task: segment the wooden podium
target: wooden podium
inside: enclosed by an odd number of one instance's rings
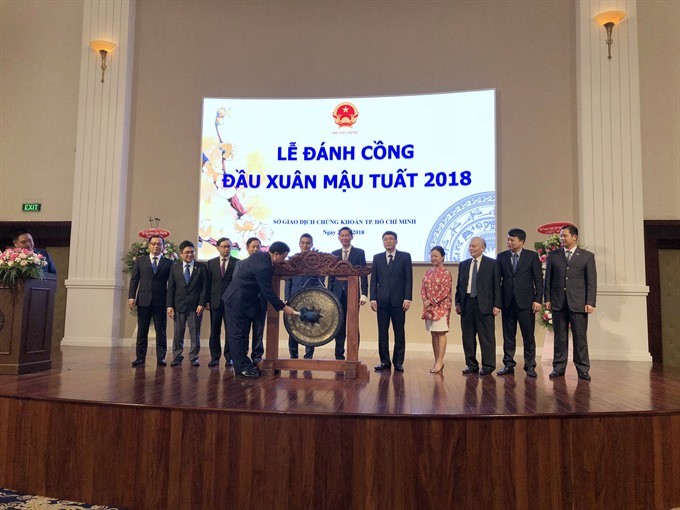
[[[56,275],[46,273],[43,279],[23,278],[15,290],[0,286],[0,374],[23,374],[47,370],[51,368],[51,352],[52,330],[56,289]]]
[[[346,360],[316,360],[279,358],[279,313],[269,303],[267,311],[265,356],[261,368],[263,375],[271,375],[281,370],[310,370],[342,372],[345,378],[369,377],[367,367],[358,360],[359,281],[361,276],[367,275],[370,271],[368,267],[354,266],[328,253],[316,252],[303,252],[295,255],[275,268],[272,284],[275,294],[280,295],[280,281],[298,275],[311,276],[332,276],[339,280],[347,280],[346,349]]]

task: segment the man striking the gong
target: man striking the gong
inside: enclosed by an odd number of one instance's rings
[[[239,263],[239,267],[230,284],[223,296],[229,333],[228,338],[229,346],[234,364],[235,375],[240,378],[253,379],[260,377],[260,371],[247,355],[248,345],[248,335],[251,325],[257,316],[266,310],[266,302],[269,301],[277,312],[283,310],[284,314],[289,315],[295,314],[295,310],[286,304],[275,295],[272,285],[272,279],[274,266],[284,261],[290,250],[287,244],[278,241],[271,244],[268,252],[257,252]]]

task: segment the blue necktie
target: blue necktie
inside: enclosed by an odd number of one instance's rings
[[[152,264],[152,268],[154,275],[157,271],[158,266],[157,263],[158,257],[154,257],[153,260]]]
[[[388,256],[388,268],[391,267],[393,260],[393,255],[391,254],[389,255]]]
[[[513,252],[512,259],[512,265],[513,273],[517,273],[516,272],[518,261],[518,254],[514,253]]]
[[[471,297],[476,298],[477,296],[477,282],[478,268],[478,264],[477,259],[474,259],[471,282],[471,291],[470,293]]]
[[[190,265],[186,263],[184,273],[185,283],[188,285],[191,275],[190,270]]]

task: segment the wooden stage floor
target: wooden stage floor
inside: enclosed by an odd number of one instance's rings
[[[576,415],[606,413],[624,414],[678,412],[680,408],[680,371],[638,362],[592,361],[591,382],[579,381],[573,365],[569,366],[565,377],[554,380],[547,378],[551,368],[550,362],[538,363],[538,379],[527,378],[519,365],[513,376],[462,376],[464,365],[462,354],[448,354],[443,375],[429,373],[432,361],[430,353],[408,352],[404,372],[375,373],[371,368],[378,363],[377,351],[361,350],[361,359],[369,368],[370,378],[347,380],[331,372],[309,371],[283,371],[279,374],[254,380],[235,379],[231,367],[207,368],[207,355],[202,356],[200,367],[192,367],[185,361],[181,368],[157,366],[151,353],[146,368],[130,368],[131,352],[128,348],[63,347],[54,353],[52,371],[16,376],[0,375],[0,395],[11,397],[179,408],[283,413],[371,415],[376,416],[436,416],[440,417]],[[331,356],[330,352],[316,357],[322,359]]]
[[[207,352],[201,356],[202,367],[158,367],[150,354],[146,368],[131,369],[131,350],[124,348],[63,347],[54,351],[52,371],[0,378],[0,486],[24,492],[138,510],[243,508],[357,510],[384,508],[411,510],[415,508],[612,509],[632,508],[667,510],[680,504],[680,372],[637,362],[592,361],[592,382],[579,381],[572,365],[563,379],[549,380],[550,363],[538,364],[538,379],[527,379],[521,369],[513,376],[462,376],[463,356],[447,354],[444,375],[430,375],[431,354],[407,352],[405,373],[373,373],[372,368],[378,361],[377,351],[361,350],[361,358],[371,371],[368,378],[349,380],[328,372],[289,371],[255,380],[235,379],[231,368],[207,368]]]

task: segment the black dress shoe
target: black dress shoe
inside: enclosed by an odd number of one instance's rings
[[[526,370],[526,374],[528,377],[535,378],[537,377],[537,373],[536,373],[535,369],[531,368],[527,368]]]
[[[290,358],[293,359],[298,359],[299,355],[298,357],[298,354],[290,354]]]
[[[591,379],[590,375],[586,372],[578,372],[578,378],[582,380],[588,381],[592,380]]]
[[[163,359],[162,360],[158,360],[157,364],[160,366],[164,366],[163,367],[167,366],[167,362]]]
[[[383,363],[377,364],[374,368],[375,371],[384,371],[391,370],[391,364]]]
[[[494,369],[492,368],[484,367],[480,370],[479,374],[480,376],[484,376],[492,374]]]
[[[479,371],[480,370],[476,367],[467,366],[462,372],[463,375],[473,374],[474,373],[478,373]]]
[[[233,366],[233,361],[232,359],[228,359],[225,363],[225,367],[229,367]]]
[[[514,367],[505,366],[505,367],[498,371],[497,374],[497,375],[501,376],[505,375],[509,375],[514,374]]]
[[[403,365],[394,364],[395,371],[400,372],[404,372],[404,368]]]
[[[145,360],[141,359],[137,359],[133,361],[131,365],[133,368],[146,365],[145,364]]]
[[[345,356],[343,355],[336,355],[335,358],[337,360],[345,360]]]
[[[247,369],[235,375],[237,376],[235,377],[249,379],[253,379],[260,378],[261,374],[259,372],[252,369]]]
[[[553,370],[549,375],[549,377],[550,379],[554,379],[559,377],[563,377],[564,376],[564,372],[560,372],[556,370]]]
[[[200,362],[199,362],[198,358],[195,358],[195,359],[191,361],[191,366],[198,367],[200,366]]]
[[[313,359],[313,355],[311,354],[306,354],[302,357],[305,359]]]
[[[219,365],[219,359],[213,359],[209,362],[208,367],[214,367]]]
[[[172,368],[173,367],[176,367],[181,365],[182,361],[181,359],[173,359],[171,363]]]

